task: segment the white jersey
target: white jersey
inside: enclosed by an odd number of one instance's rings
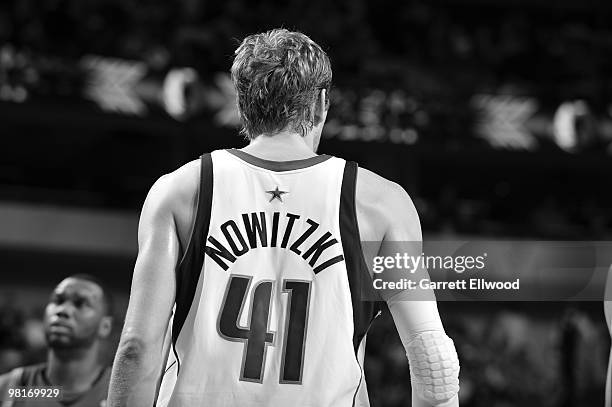
[[[169,336],[170,350],[156,405],[166,407],[216,406],[256,407],[337,407],[368,406],[363,369],[365,335],[374,315],[375,303],[361,301],[358,287],[367,271],[361,250],[355,211],[356,164],[334,157],[323,155],[303,160],[279,162],[263,160],[238,150],[219,150],[202,156],[200,189],[197,212],[189,244],[177,270],[176,303]]]

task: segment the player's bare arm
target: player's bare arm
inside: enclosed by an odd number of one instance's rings
[[[196,161],[183,166],[173,173],[163,176],[153,185],[144,203],[139,224],[138,235],[139,250],[134,272],[127,315],[114,362],[109,390],[108,405],[113,407],[124,406],[136,407],[153,405],[158,381],[161,373],[164,353],[163,348],[164,339],[175,298],[175,268],[180,259],[182,249],[187,243],[188,230],[191,220],[192,208],[196,201],[198,166]]]
[[[425,292],[419,289],[418,298],[412,298],[413,292],[406,290],[384,298],[387,303],[410,362],[412,387],[412,405],[416,407],[443,406],[458,406],[458,378],[459,366],[453,342],[445,333],[439,315],[433,291]],[[395,251],[400,250],[416,255],[422,253],[422,237],[420,223],[416,209],[411,199],[402,187],[385,179],[370,171],[360,168],[358,175],[356,208],[362,241],[382,242],[376,251],[376,245],[368,245],[364,247],[366,260],[376,256],[393,256]],[[419,270],[420,276],[411,276],[418,279],[427,277],[427,270]],[[427,362],[428,366],[422,367],[421,362]],[[425,352],[429,357],[423,358]]]

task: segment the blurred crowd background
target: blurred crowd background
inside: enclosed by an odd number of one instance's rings
[[[332,59],[334,78],[330,111],[320,150],[350,159],[401,184],[409,192],[419,210],[425,239],[511,239],[601,241],[612,237],[612,58],[612,3],[592,0],[463,0],[397,1],[333,0],[251,1],[155,0],[5,0],[0,3],[0,339],[0,373],[16,365],[40,361],[45,355],[41,324],[42,309],[53,286],[64,276],[81,271],[98,275],[117,290],[118,309],[125,309],[135,253],[138,211],[151,184],[160,176],[212,149],[243,146],[245,142],[237,134],[238,119],[228,73],[235,47],[246,34],[280,26],[305,32],[326,49]],[[600,302],[526,303],[441,303],[440,310],[449,334],[455,340],[461,361],[462,406],[602,406],[609,340]],[[408,405],[409,375],[404,353],[387,312],[370,333],[366,371],[373,407]]]

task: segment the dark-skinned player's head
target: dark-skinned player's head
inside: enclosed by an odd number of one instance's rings
[[[52,349],[79,349],[88,348],[98,341],[107,338],[112,330],[112,300],[109,292],[101,281],[92,276],[85,274],[77,274],[64,279],[56,286],[45,309],[44,323],[45,333],[48,345]]]
[[[245,38],[235,52],[235,56],[231,70],[232,79],[237,92],[239,110],[243,126],[241,133],[251,140],[260,135],[271,135],[282,130],[294,131],[304,137],[315,128],[320,133],[329,105],[329,91],[332,80],[332,72],[329,58],[321,47],[304,34],[283,29],[276,29],[263,33],[251,35]]]

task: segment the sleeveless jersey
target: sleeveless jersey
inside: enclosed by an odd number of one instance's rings
[[[167,364],[160,386],[156,405],[162,407],[223,406],[284,407],[288,406],[333,407],[369,406],[362,369],[366,332],[374,316],[375,303],[361,301],[359,286],[367,270],[361,249],[355,209],[355,189],[357,165],[332,156],[322,155],[302,160],[280,162],[263,160],[238,150],[219,150],[202,156],[198,205],[190,240],[176,272],[176,300],[167,340],[169,347]]]

